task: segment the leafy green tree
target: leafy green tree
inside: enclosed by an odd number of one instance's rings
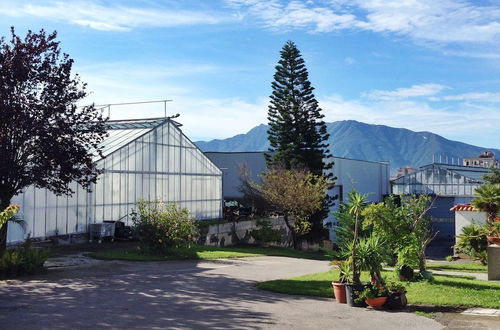
[[[327,128],[323,120],[324,116],[313,93],[314,89],[309,80],[308,73],[303,57],[294,42],[288,41],[283,47],[280,53],[281,57],[278,63],[272,84],[272,93],[268,110],[268,118],[269,124],[268,137],[270,144],[269,152],[266,156],[268,166],[278,166],[288,169],[306,169],[318,176],[325,175],[327,170],[331,170],[334,164],[329,159],[331,155],[329,149]],[[327,235],[322,222],[327,215],[330,207],[333,203],[333,199],[326,196],[323,207],[312,216],[312,228],[308,236],[314,241]],[[329,178],[334,179],[330,171]]]
[[[311,229],[311,223],[310,216],[322,208],[328,186],[328,180],[323,176],[319,176],[305,170],[294,170],[277,168],[273,168],[262,174],[262,185],[254,185],[271,206],[272,205],[276,211],[283,214],[285,222],[292,235],[293,245],[296,250],[298,247],[298,242],[300,237],[308,233]]]
[[[433,233],[430,227],[430,222],[426,214],[431,206],[431,198],[425,195],[400,196],[400,206],[396,200],[396,196],[390,196],[384,202],[369,205],[363,212],[364,222],[363,224],[365,228],[371,227],[373,235],[381,237],[384,241],[389,252],[396,256],[398,265],[408,265],[412,267],[418,267],[422,274],[426,274],[426,266],[425,251],[427,246],[434,238],[437,233]]]
[[[71,75],[73,60],[66,54],[61,54],[56,32],[47,35],[42,29],[39,33],[28,32],[24,40],[17,36],[12,28],[10,42],[0,37],[0,213],[10,205],[11,199],[26,187],[33,185],[38,188],[46,188],[59,195],[73,193],[68,184],[74,181],[86,188],[96,181],[99,171],[93,161],[94,157],[102,155],[100,144],[106,135],[105,120],[101,111],[89,106],[78,108],[75,103],[87,96],[86,85],[80,82],[78,75]],[[0,253],[6,248],[7,226],[0,228]]]

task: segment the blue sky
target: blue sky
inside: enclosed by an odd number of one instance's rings
[[[75,60],[74,71],[80,74],[91,92],[85,103],[110,103],[167,99],[174,99],[167,107],[169,114],[180,113],[179,121],[184,124],[184,131],[194,140],[229,137],[244,132],[261,123],[265,123],[272,78],[281,47],[288,40],[292,40],[299,46],[307,65],[316,96],[328,121],[352,119],[374,124],[380,124],[436,133],[448,138],[486,147],[500,148],[500,4],[494,1],[402,0],[339,0],[305,1],[252,0],[158,1],[147,0],[123,1],[76,0],[52,1],[0,0],[0,35],[8,36],[10,25],[21,35],[28,29],[52,31],[57,30],[62,49]],[[111,108],[114,119],[159,116],[163,115],[163,105],[154,105]]]

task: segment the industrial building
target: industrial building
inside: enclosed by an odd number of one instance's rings
[[[332,213],[338,209],[339,202],[346,201],[347,194],[350,190],[354,189],[363,194],[367,194],[367,200],[371,202],[379,202],[383,201],[384,197],[390,193],[389,168],[389,162],[379,162],[365,161],[339,157],[331,157],[334,162],[333,171],[333,175],[337,178],[334,187],[328,194],[339,196],[332,207],[329,216],[325,221],[333,224],[330,230],[330,239],[335,242],[335,226],[338,224],[334,218]],[[260,182],[259,174],[267,170],[264,152],[205,152],[205,155],[215,163],[223,171],[223,191],[225,200],[243,200],[243,194],[240,190],[241,182],[241,175],[240,170],[241,166],[245,166],[249,172],[251,180],[258,183]]]
[[[108,121],[109,136],[102,143],[104,159],[95,159],[97,167],[104,169],[96,184],[92,184],[90,193],[75,183],[69,184],[75,192],[72,196],[57,196],[46,189],[39,189],[29,187],[11,201],[21,206],[19,217],[27,223],[24,230],[18,225],[9,225],[7,242],[19,242],[28,236],[44,239],[53,236],[86,233],[90,224],[108,220],[115,221],[120,220],[130,225],[131,220],[129,215],[139,199],[163,201],[167,203],[173,202],[188,209],[196,219],[214,219],[222,217],[222,172],[180,131],[181,124],[165,116],[165,118],[130,120]]]
[[[488,172],[488,168],[471,166],[454,165],[439,163],[433,163],[421,167],[415,172],[403,176],[396,179],[391,182],[393,194],[428,194],[434,198],[432,206],[428,213],[431,218],[433,229],[439,231],[438,236],[439,239],[454,240],[455,232],[455,213],[451,210],[455,204],[468,204],[474,197],[474,191],[483,183],[482,176]]]

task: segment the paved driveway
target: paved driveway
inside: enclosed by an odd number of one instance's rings
[[[376,311],[368,309],[351,308],[337,303],[332,299],[310,298],[277,294],[259,290],[254,287],[255,282],[329,270],[328,262],[277,257],[257,257],[250,258],[213,261],[151,262],[143,263],[108,261],[84,268],[55,272],[21,281],[9,281],[0,286],[0,329],[25,329],[132,328],[136,329],[165,328],[183,328],[258,329],[263,328],[284,329],[441,329],[441,325],[435,321],[409,313]]]

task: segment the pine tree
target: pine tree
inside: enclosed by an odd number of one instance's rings
[[[316,175],[324,175],[334,180],[331,170],[334,164],[328,160],[331,156],[327,141],[329,137],[324,120],[324,116],[313,93],[314,89],[308,79],[308,72],[299,50],[292,41],[288,41],[283,47],[280,53],[281,57],[277,65],[272,86],[273,90],[268,112],[269,127],[268,134],[270,145],[266,158],[268,166],[277,166],[286,169],[306,169]],[[310,221],[312,225],[311,230],[304,238],[315,241],[325,237],[327,233],[323,226],[323,221],[327,216],[335,197],[327,197],[322,210],[311,216]]]
[[[316,175],[324,175],[326,170],[332,169],[333,163],[327,163],[327,158],[330,157],[327,141],[329,137],[323,120],[324,116],[313,93],[314,89],[308,79],[308,72],[300,52],[292,41],[288,41],[281,51],[281,58],[278,63],[272,86],[273,90],[269,107],[268,116],[269,123],[268,138],[271,146],[266,157],[268,165],[280,166],[286,169],[298,168],[307,169]]]

